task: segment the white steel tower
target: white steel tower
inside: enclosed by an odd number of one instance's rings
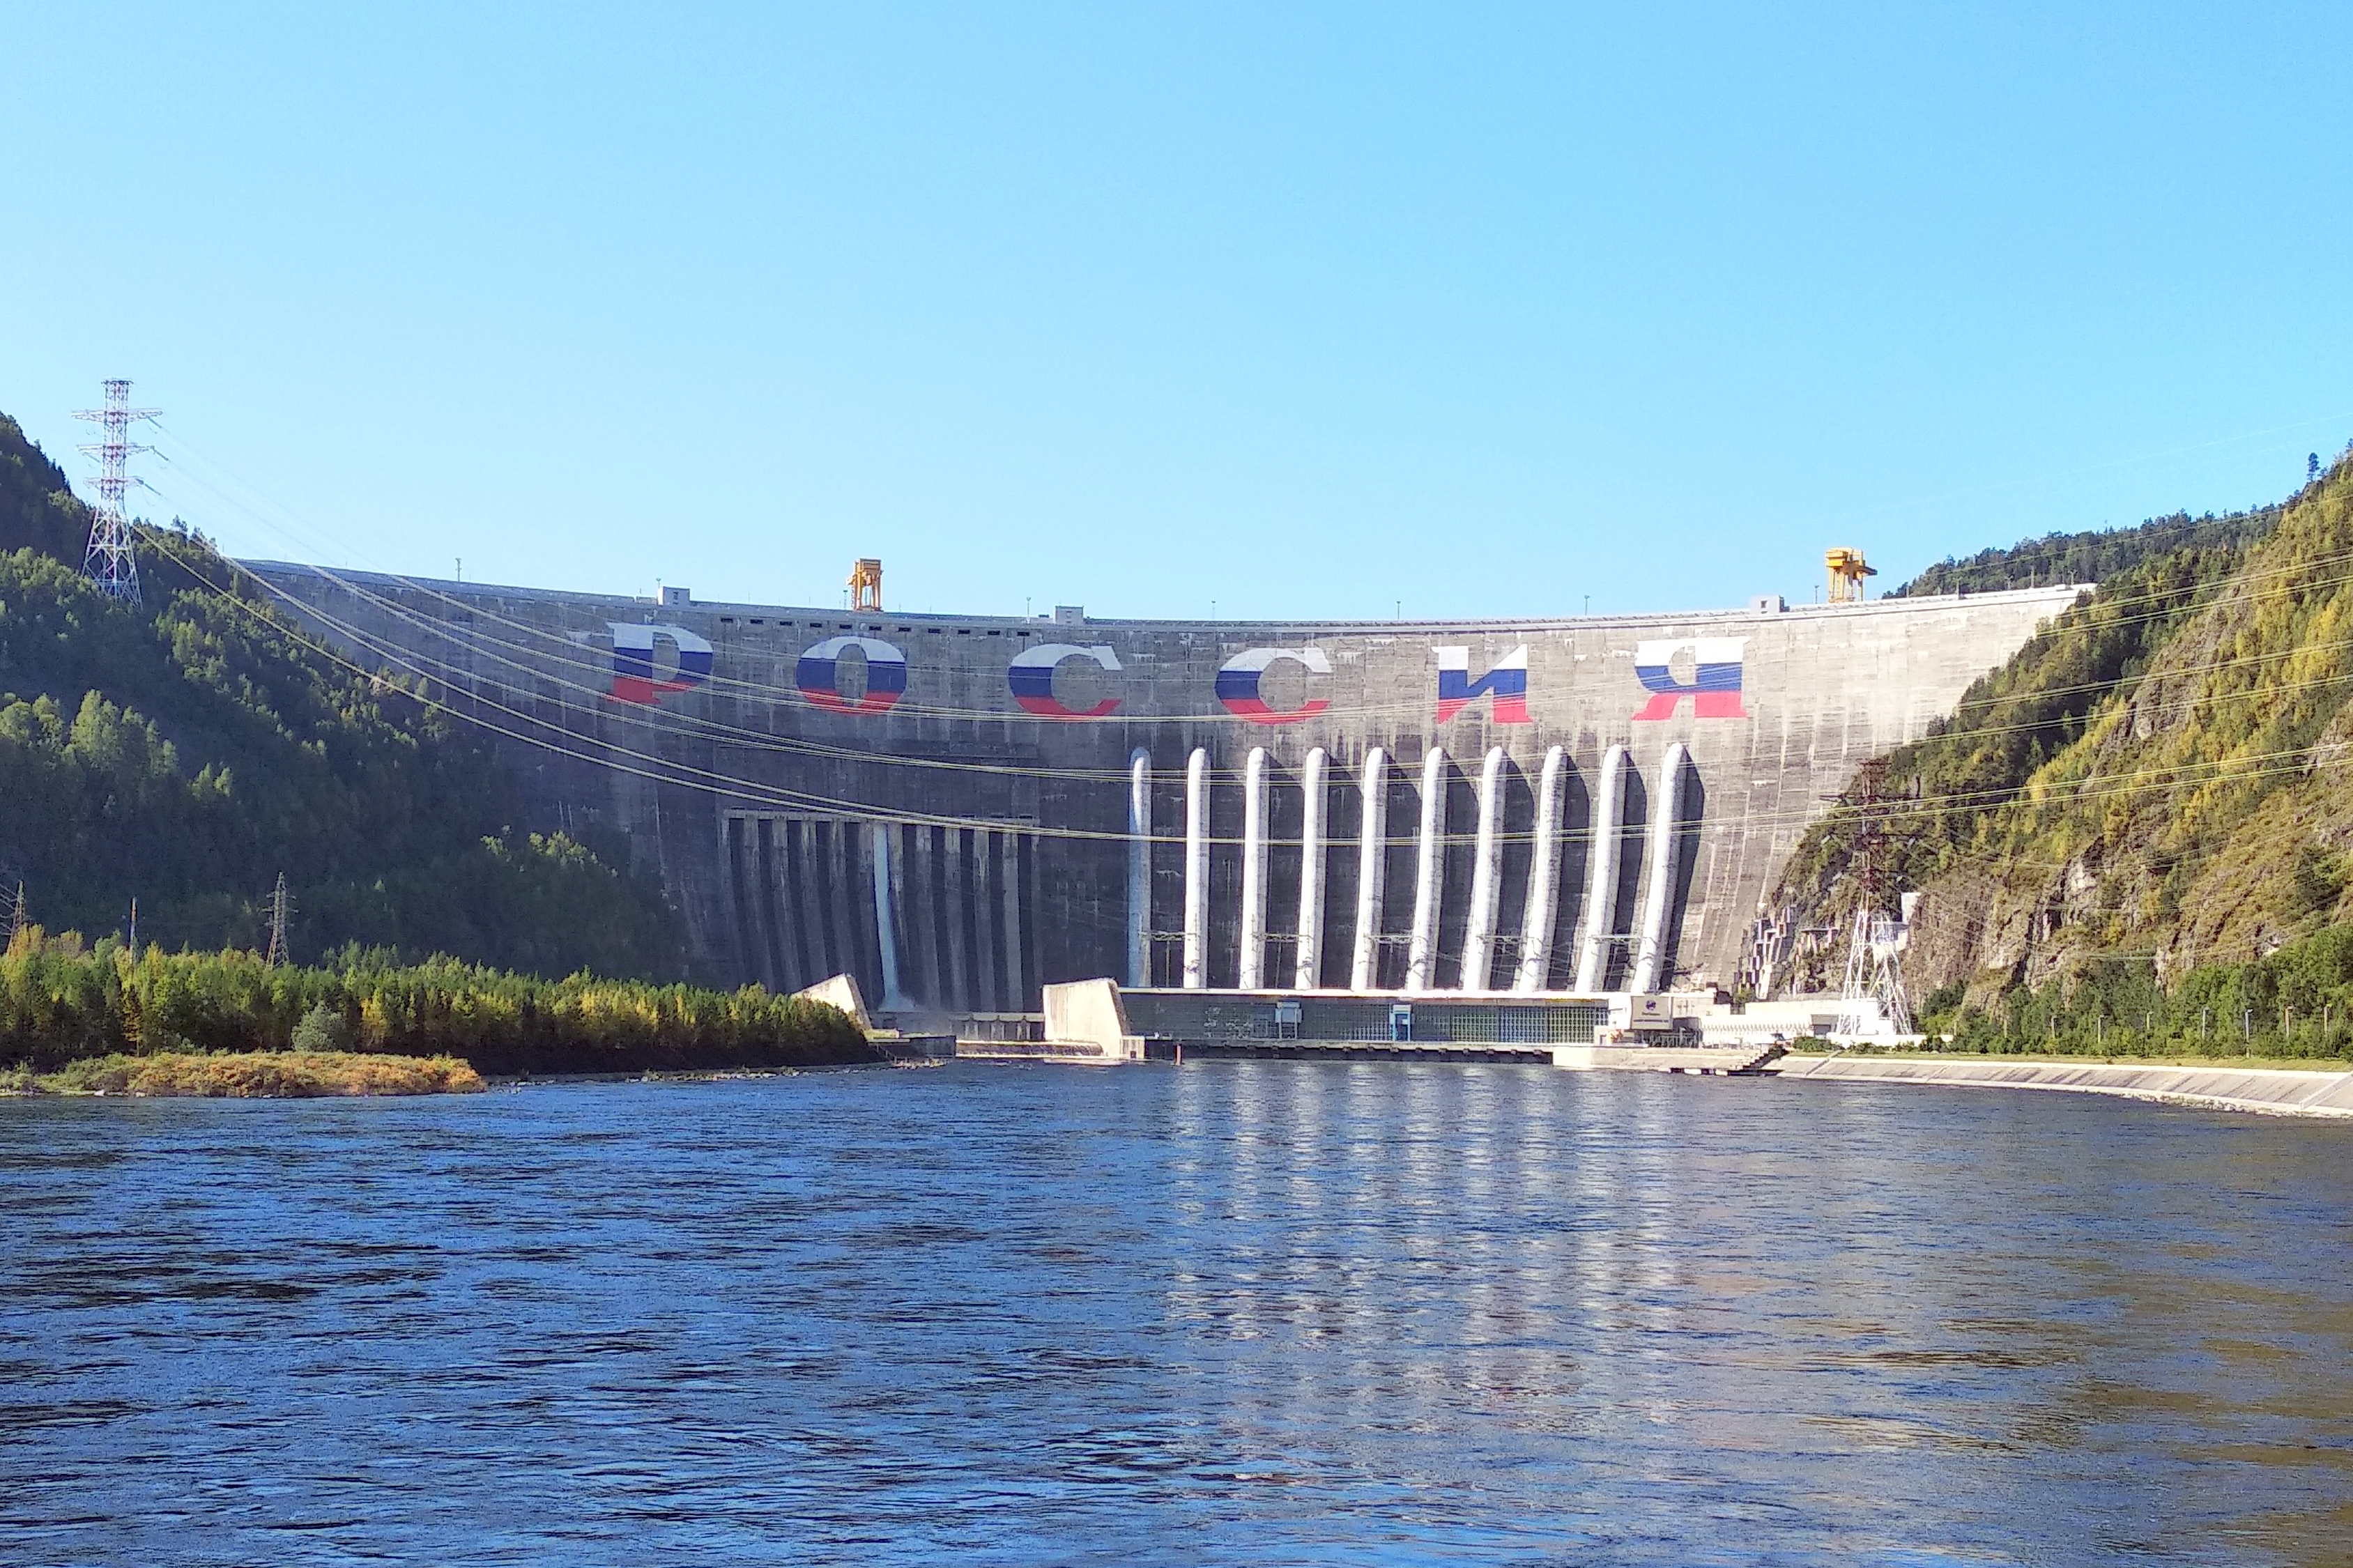
[[[129,457],[152,448],[130,442],[128,431],[134,421],[157,417],[161,410],[131,408],[128,379],[111,379],[104,382],[104,405],[100,409],[78,411],[75,417],[99,423],[103,436],[99,442],[82,445],[79,449],[98,458],[100,471],[95,481],[98,498],[85,558],[85,574],[109,596],[136,605],[141,599],[131,525],[123,510],[124,497],[132,481],[126,471]]]

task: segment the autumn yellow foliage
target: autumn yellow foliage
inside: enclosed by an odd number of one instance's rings
[[[211,1054],[171,1052],[142,1056],[120,1054],[79,1060],[34,1080],[36,1091],[227,1098],[289,1098],[480,1092],[486,1085],[470,1063],[452,1056],[405,1057],[348,1052],[314,1052],[285,1050]]]

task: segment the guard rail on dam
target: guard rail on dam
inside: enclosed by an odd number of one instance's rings
[[[536,826],[617,826],[676,900],[703,972],[786,991],[847,971],[889,1012],[1036,1013],[1045,983],[1103,975],[1148,986],[1598,993],[1729,982],[1772,874],[1864,757],[1919,735],[2079,592],[2073,587],[1770,610],[1496,623],[1202,623],[948,616],[604,597],[258,563],[251,569],[326,635],[368,660],[427,677],[436,698],[491,726],[526,784]]]

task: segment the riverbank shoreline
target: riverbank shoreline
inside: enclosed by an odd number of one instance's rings
[[[1787,1055],[1763,1069],[1772,1076],[1808,1081],[1901,1083],[1942,1087],[2033,1089],[2100,1094],[2193,1107],[2263,1114],[2353,1119],[2353,1070],[2223,1065],[2185,1065],[2040,1058],[1831,1055]]]
[[[280,1051],[211,1055],[190,1053],[166,1057],[87,1058],[51,1074],[0,1068],[0,1100],[53,1098],[314,1098],[516,1091],[534,1089],[638,1083],[684,1084],[744,1081],[837,1072],[939,1067],[944,1061],[860,1060],[796,1067],[694,1068],[524,1075],[480,1075],[460,1058],[417,1058],[375,1053],[346,1053],[333,1074],[321,1073],[311,1086],[260,1089],[186,1087],[200,1072],[265,1074],[298,1068],[299,1053]],[[426,1068],[417,1082],[392,1087],[382,1067],[361,1065],[388,1062]],[[133,1064],[157,1065],[173,1078],[141,1079],[132,1076]]]

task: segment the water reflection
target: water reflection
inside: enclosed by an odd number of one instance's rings
[[[1379,1064],[1222,1063],[1103,1073],[1026,1066],[685,1086],[600,1086],[406,1105],[0,1103],[0,1561],[1019,1562],[2046,1562],[2338,1563],[2353,1558],[2353,1297],[2344,1129],[2081,1099]]]

